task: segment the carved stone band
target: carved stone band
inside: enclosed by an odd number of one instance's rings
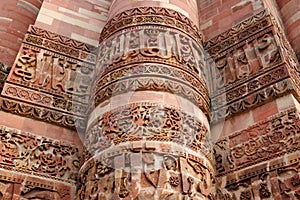
[[[198,152],[209,151],[210,147],[209,148],[208,130],[199,119],[183,112],[177,108],[167,107],[160,105],[148,103],[137,103],[124,106],[103,114],[95,124],[90,126],[91,128],[86,132],[85,145],[88,151],[93,152],[98,151],[102,151],[116,145],[130,141],[156,141],[161,142],[161,141],[177,143]]]
[[[117,68],[126,65],[136,63],[155,63],[166,64],[172,66],[176,66],[187,69],[190,73],[194,73],[201,77],[205,78],[206,72],[204,60],[204,51],[201,45],[194,40],[185,33],[180,32],[174,29],[152,25],[146,25],[148,26],[143,26],[125,29],[121,32],[117,33],[106,40],[100,45],[97,65],[96,76],[99,77],[111,70],[111,68]]]
[[[117,15],[108,22],[103,29],[100,38],[100,42],[104,41],[109,37],[117,32],[130,27],[135,27],[141,25],[160,25],[166,27],[170,27],[174,29],[180,30],[182,32],[189,34],[189,36],[193,38],[201,44],[202,42],[202,36],[197,28],[188,17],[174,10],[169,9],[160,7],[137,7],[139,8],[134,8],[123,12]]]
[[[0,168],[8,169],[13,171],[45,177],[56,180],[73,183],[76,178],[79,169],[80,157],[80,150],[73,145],[66,143],[55,141],[48,138],[35,136],[35,135],[6,127],[0,126],[0,153],[1,157],[0,162]]]
[[[254,125],[245,130],[236,133],[219,141],[215,146],[216,169],[220,176],[222,175],[242,169],[254,164],[261,163],[272,158],[275,158],[285,154],[288,154],[299,151],[300,147],[299,143],[300,137],[300,121],[296,109],[291,109],[274,116],[270,119]],[[247,135],[248,139],[247,140],[243,139]]]
[[[207,116],[209,119],[209,103],[208,92],[202,79],[187,72],[175,68],[171,71],[169,66],[158,64],[138,64],[136,65],[130,65],[120,69],[115,70],[99,79],[95,87],[95,106],[115,95],[122,94],[131,91],[150,90],[167,92],[181,96],[190,101],[201,109]]]
[[[192,196],[198,199],[210,199],[211,195],[210,188],[212,184],[214,174],[210,167],[199,158],[191,155],[181,156],[175,156],[167,153],[163,154],[148,152],[131,152],[121,154],[103,159],[96,156],[88,161],[80,170],[79,177],[80,186],[77,195],[79,200],[84,200],[91,195],[97,199],[118,199],[122,198],[131,199],[165,199],[165,197],[185,199]]]

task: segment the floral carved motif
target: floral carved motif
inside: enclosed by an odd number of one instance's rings
[[[299,151],[300,131],[300,121],[295,110],[291,110],[274,117],[268,121],[255,125],[247,129],[232,135],[218,142],[215,147],[216,168],[220,175],[243,168],[253,164],[262,162],[269,159],[294,152]],[[245,142],[245,136],[247,139]]]
[[[1,127],[0,132],[0,136],[1,140],[0,145],[0,167],[3,168],[30,174],[34,173],[36,175],[69,182],[75,179],[77,175],[77,171],[79,170],[80,154],[79,149],[72,145],[65,143],[51,140],[47,138],[34,136],[28,133],[24,133],[17,130],[6,128],[8,127]]]
[[[85,145],[90,152],[94,152],[98,150],[103,150],[108,148],[115,144],[123,143],[129,141],[140,141],[144,139],[151,141],[172,142],[187,146],[192,149],[203,153],[210,157],[210,146],[206,146],[210,143],[207,138],[208,130],[201,122],[201,121],[175,108],[171,108],[149,103],[145,103],[143,104],[131,104],[109,112],[104,114],[100,117],[98,122],[89,129],[86,134]]]

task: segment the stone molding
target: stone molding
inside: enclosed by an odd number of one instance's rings
[[[104,41],[108,38],[121,30],[142,25],[157,25],[165,27],[169,27],[173,29],[176,29],[182,32],[187,34],[201,44],[202,42],[202,37],[203,37],[198,29],[189,18],[182,14],[174,10],[166,8],[160,7],[139,7],[130,9],[118,14],[108,21],[102,31],[100,38],[100,43]]]
[[[300,85],[299,74],[299,64],[283,32],[273,17],[268,10],[264,10],[259,13],[238,24],[229,30],[206,42],[204,46],[212,58],[208,60],[208,66],[211,66],[210,71],[212,75],[210,81],[210,95],[212,103],[212,119],[213,123],[217,122],[222,119],[227,119],[235,114],[249,110],[266,103],[288,93],[293,93],[297,98],[299,95],[299,89]]]
[[[209,138],[208,128],[204,126],[202,122],[194,116],[192,116],[177,108],[173,107],[169,107],[152,103],[133,103],[110,111],[99,117],[97,121],[90,125],[85,136],[85,145],[89,153],[93,154],[98,151],[103,151],[109,148],[113,148],[122,143],[137,141],[151,141],[176,143],[189,148],[194,151],[205,155],[207,159],[212,160],[211,155],[211,147]]]
[[[268,160],[296,152],[300,149],[299,143],[300,137],[300,120],[296,109],[291,109],[273,116],[266,120],[252,126],[246,129],[221,139],[215,144],[214,151],[216,163],[217,176],[223,176],[227,174]]]

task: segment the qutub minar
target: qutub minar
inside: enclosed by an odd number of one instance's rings
[[[300,0],[94,0],[0,0],[0,200],[177,200],[300,200],[300,122],[299,118],[300,70],[299,62],[300,54]]]

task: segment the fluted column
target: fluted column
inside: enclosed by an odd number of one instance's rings
[[[205,82],[205,69],[202,44],[202,39],[197,27],[197,17],[196,1],[131,1],[117,0],[112,3],[109,19],[101,34],[95,82],[93,89],[93,108],[88,121],[85,143],[89,156],[81,168],[79,175],[78,199],[207,199],[212,197],[211,188],[214,175],[211,158],[211,149],[209,135],[209,104],[208,93]]]

